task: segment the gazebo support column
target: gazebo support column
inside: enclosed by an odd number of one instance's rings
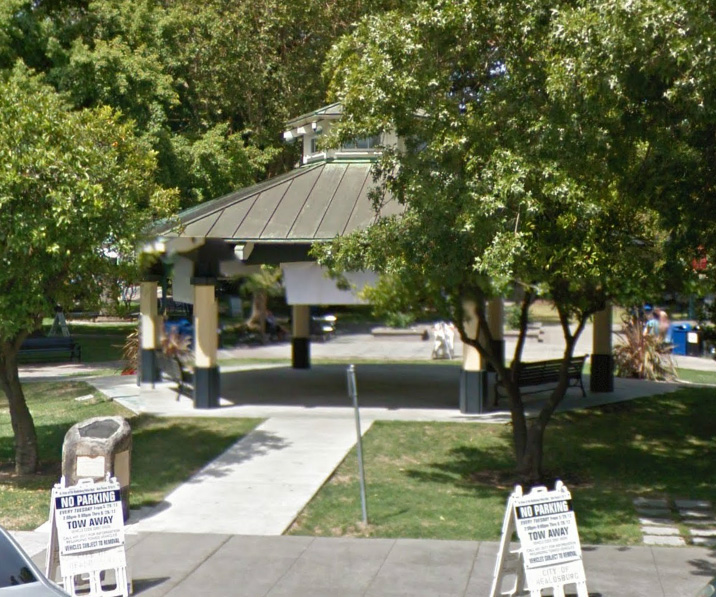
[[[503,367],[505,363],[504,318],[504,302],[502,298],[498,297],[489,300],[487,304],[487,311],[488,325],[492,338],[492,348],[494,352],[498,357]],[[488,364],[487,371],[493,371],[493,367]]]
[[[215,297],[215,278],[193,278],[192,283],[194,287],[194,340],[195,344],[194,391],[194,407],[204,409],[219,407],[220,383],[220,375],[217,363],[218,335],[218,309]]]
[[[614,365],[612,353],[612,311],[611,304],[607,303],[606,308],[594,314],[593,331],[593,353],[591,357],[590,391],[595,392],[614,392]]]
[[[311,367],[310,358],[310,305],[292,305],[292,367],[295,369],[307,369]]]
[[[459,402],[460,412],[466,414],[476,414],[484,412],[486,403],[488,399],[488,374],[484,366],[483,360],[477,350],[463,342],[463,356],[460,381],[460,391]],[[464,324],[465,332],[468,337],[476,338],[478,331],[477,317],[473,303],[465,303],[465,310],[469,315]]]
[[[157,280],[149,277],[140,282],[140,336],[141,342],[139,358],[139,377],[140,383],[149,383],[153,384],[161,378],[157,363],[156,351],[159,346],[159,324],[157,302]]]

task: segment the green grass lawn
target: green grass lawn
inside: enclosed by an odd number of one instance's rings
[[[362,529],[356,454],[352,451],[293,525],[290,533],[333,536],[347,535],[478,540],[499,540],[506,501],[515,483],[510,426],[476,423],[432,423],[376,422],[364,438],[364,454],[367,483],[369,526]],[[667,496],[671,498],[713,499],[716,480],[716,442],[713,423],[716,417],[716,394],[710,389],[697,388],[587,411],[556,415],[547,430],[545,466],[546,475],[563,480],[572,493],[582,541],[588,544],[637,544],[642,539],[632,499],[637,496]]]
[[[74,423],[95,416],[121,415],[128,419],[132,427],[133,447],[132,453],[130,503],[132,508],[159,503],[166,494],[256,426],[257,419],[161,418],[144,415],[136,416],[116,403],[108,400],[88,384],[78,382],[24,384],[26,397],[35,421],[40,449],[41,469],[39,474],[18,478],[13,473],[14,444],[8,409],[4,398],[0,398],[0,523],[11,529],[34,529],[47,519],[51,487],[60,479],[62,446],[65,433]],[[74,398],[90,395],[94,398],[78,401]]]
[[[697,384],[716,384],[716,371],[707,371],[683,369],[679,368],[677,371],[677,375],[679,380]]]
[[[68,323],[70,334],[82,347],[82,362],[91,363],[115,361],[122,360],[122,352],[127,336],[137,328],[137,321],[117,322],[73,322]],[[48,359],[39,359],[35,357],[21,356],[21,363],[52,362]],[[45,335],[49,333],[52,323],[52,319],[47,319],[42,322]]]

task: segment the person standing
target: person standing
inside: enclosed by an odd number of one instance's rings
[[[659,336],[665,343],[670,344],[672,339],[671,338],[670,318],[665,310],[661,310],[659,314]]]
[[[643,333],[644,336],[659,336],[660,332],[660,311],[656,309],[653,309],[651,317],[647,322],[644,328]]]

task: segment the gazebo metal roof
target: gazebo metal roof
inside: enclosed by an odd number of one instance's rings
[[[369,197],[369,191],[374,185],[370,161],[343,161],[335,160],[308,165],[182,212],[171,224],[157,231],[159,235],[170,237],[191,237],[240,242],[305,243],[331,239],[371,225],[377,218]],[[392,198],[384,204],[380,217],[401,213],[402,207]]]

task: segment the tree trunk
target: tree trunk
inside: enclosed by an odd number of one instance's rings
[[[252,301],[252,309],[251,314],[247,322],[248,329],[253,329],[259,332],[265,340],[266,332],[266,320],[268,308],[268,292],[264,289],[258,289],[253,292]]]
[[[546,426],[538,417],[533,423],[529,425],[526,432],[526,436],[522,453],[518,455],[517,472],[524,489],[527,491],[534,486],[543,484],[543,476],[542,465],[544,433]]]
[[[19,378],[17,359],[18,350],[12,343],[4,342],[0,354],[0,385],[8,400],[15,443],[15,473],[20,474],[30,474],[36,472],[38,463],[38,451],[37,438],[33,418],[27,406],[23,390]]]

